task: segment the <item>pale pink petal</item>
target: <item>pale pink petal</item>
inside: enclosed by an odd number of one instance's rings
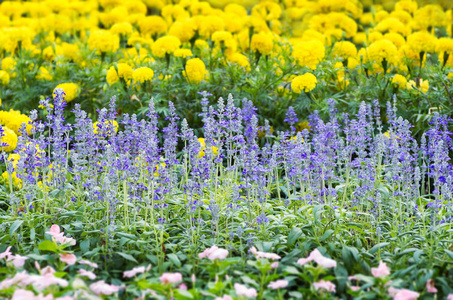
[[[308,258],[301,258],[297,261],[297,265],[298,264],[302,266],[308,263],[309,262],[313,261],[312,260],[309,256]]]
[[[144,273],[145,271],[145,267],[143,266],[139,267],[136,267],[129,271],[124,271],[123,273],[123,277],[131,278],[132,277],[136,276],[138,274]]]
[[[235,283],[234,286],[236,293],[239,296],[244,296],[250,298],[256,297],[257,296],[257,292],[256,289],[252,288],[248,288],[244,285],[237,283]]]
[[[28,300],[36,298],[33,292],[21,289],[16,289],[11,299],[12,300]]]
[[[434,280],[430,279],[429,279],[426,284],[427,291],[430,293],[437,293],[438,291],[435,287]]]
[[[13,254],[10,252],[11,246],[8,246],[6,250],[2,253],[0,253],[0,259],[7,258],[11,255]]]
[[[453,294],[448,294],[447,299],[448,300],[453,300]]]
[[[279,263],[278,262],[274,262],[271,264],[271,268],[275,269],[278,268]]]
[[[110,295],[119,291],[119,287],[114,285],[107,284],[104,280],[100,280],[90,285],[90,288],[95,294],[100,295]]]
[[[47,231],[46,234],[48,234],[54,237],[60,234],[61,232],[59,225],[54,224],[54,225],[51,226],[50,231]]]
[[[385,262],[380,261],[379,266],[376,268],[371,268],[371,272],[374,277],[381,277],[390,275],[390,270],[387,266]]]
[[[217,259],[221,260],[225,259],[228,255],[229,254],[228,250],[222,249],[217,249],[208,254],[208,258],[212,261]]]
[[[324,257],[319,251],[318,249],[314,249],[310,254],[310,256],[308,256],[318,264],[326,268],[332,268],[337,266],[337,262],[336,261],[329,258]]]
[[[10,255],[7,260],[9,261],[13,261],[13,264],[16,268],[23,267],[23,266],[28,258],[28,257],[17,255]]]
[[[73,254],[63,253],[62,255],[60,252],[59,256],[61,261],[67,263],[69,265],[74,265],[77,259],[77,257]]]
[[[358,286],[352,286],[351,289],[352,291],[356,291],[360,290],[360,287]]]
[[[96,276],[93,272],[85,270],[86,269],[79,269],[78,272],[81,276],[85,276],[89,278],[91,280],[97,279],[96,278]]]
[[[43,276],[48,274],[52,274],[56,272],[55,269],[54,270],[51,266],[47,266],[41,269],[41,275],[43,275]]]
[[[181,274],[177,272],[175,273],[163,273],[161,277],[159,278],[162,283],[176,283],[182,281],[182,274]]]
[[[410,290],[404,289],[400,289],[393,298],[395,300],[414,300],[418,298],[419,297],[419,293]]]
[[[96,263],[91,262],[87,260],[82,259],[82,260],[79,261],[79,264],[82,264],[87,265],[94,268],[98,268],[98,264]]]
[[[335,292],[336,290],[336,285],[329,281],[327,281],[322,280],[318,282],[314,282],[313,285],[316,290],[323,289],[330,292]]]
[[[187,284],[182,283],[180,284],[179,284],[177,288],[183,290],[187,290],[188,289],[186,285]]]
[[[289,282],[286,280],[278,280],[276,281],[270,282],[268,286],[270,288],[275,289],[284,288],[288,286]]]
[[[216,297],[215,300],[233,300],[233,299],[232,297],[228,295],[224,295],[223,297]]]

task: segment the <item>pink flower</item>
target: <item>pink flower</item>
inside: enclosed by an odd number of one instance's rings
[[[215,300],[233,300],[233,299],[232,297],[228,295],[224,295],[223,297],[216,297]]]
[[[105,281],[104,280],[100,280],[90,285],[90,289],[96,294],[99,295],[103,294],[104,295],[110,295],[119,291],[119,287],[117,286],[105,283]]]
[[[356,291],[360,290],[360,287],[358,286],[352,286],[351,289],[352,291]]]
[[[273,260],[278,260],[282,258],[278,255],[274,253],[270,253],[259,251],[254,247],[251,247],[249,251],[257,257],[255,258],[263,258]]]
[[[10,252],[11,246],[8,246],[6,250],[2,253],[0,253],[0,259],[7,258],[11,255],[13,254]]]
[[[419,293],[410,290],[404,289],[400,289],[393,298],[395,300],[414,300],[418,298],[419,297]]]
[[[35,296],[33,292],[26,290],[20,289],[16,289],[14,293],[12,298],[10,299],[13,300],[24,300],[35,299]]]
[[[448,294],[447,299],[448,300],[453,300],[453,294]]]
[[[52,274],[50,273],[42,276],[32,275],[32,283],[34,287],[38,290],[41,290],[48,287],[52,285],[57,285],[63,287],[67,287],[68,285],[68,281],[64,279],[56,277]]]
[[[389,294],[390,297],[395,297],[396,295],[399,291],[400,290],[393,287],[389,287],[387,290]]]
[[[182,277],[181,273],[175,272],[177,273],[163,273],[161,277],[159,278],[162,283],[176,283],[182,281]]]
[[[45,233],[48,234],[54,237],[55,237],[60,234],[61,231],[59,225],[53,224],[50,229],[51,230]]]
[[[271,264],[271,268],[275,269],[278,268],[279,263],[278,262],[274,262]]]
[[[59,254],[60,258],[61,261],[67,263],[69,265],[74,265],[76,261],[77,257],[73,254],[63,253],[64,254]]]
[[[48,274],[52,274],[56,272],[55,269],[54,270],[51,266],[47,266],[41,269],[41,275],[43,275],[43,276]]]
[[[381,277],[390,275],[390,270],[387,266],[385,262],[380,261],[379,266],[376,268],[371,268],[371,272],[374,277]]]
[[[8,261],[13,261],[13,264],[16,268],[23,267],[23,266],[28,258],[28,257],[17,255],[10,255],[7,260]]]
[[[177,288],[183,290],[187,290],[188,289],[186,285],[187,284],[182,283],[180,284],[179,284]]]
[[[427,291],[430,293],[436,293],[439,291],[435,288],[434,281],[431,279],[429,279],[426,284]]]
[[[138,274],[144,273],[145,271],[145,267],[143,266],[139,267],[138,267],[131,269],[133,270],[128,271],[124,271],[123,273],[123,277],[127,277],[130,278],[136,276]]]
[[[8,288],[16,284],[21,284],[19,285],[25,286],[31,283],[32,279],[30,275],[29,276],[25,270],[24,271],[16,273],[13,278],[7,278],[0,282],[0,290]]]
[[[89,278],[91,280],[97,279],[96,278],[96,276],[93,272],[85,270],[86,269],[79,269],[78,272],[81,276],[85,276]]]
[[[91,262],[87,260],[82,259],[82,260],[79,261],[79,264],[82,264],[87,265],[93,268],[98,268],[98,264],[96,263]]]
[[[352,276],[348,276],[348,280],[352,281],[353,280],[358,280],[356,281],[360,280],[354,275],[350,275]]]
[[[276,281],[270,282],[268,286],[270,288],[275,289],[284,288],[288,286],[289,282],[286,280],[278,280]]]
[[[328,258],[324,257],[319,251],[318,249],[314,249],[307,258],[302,258],[297,261],[298,264],[303,266],[303,265],[314,260],[316,263],[326,268],[330,268],[335,267],[337,266],[337,262],[335,260]]]
[[[336,286],[332,282],[328,281],[321,280],[321,281],[313,283],[313,285],[316,290],[323,289],[330,292],[336,292]]]
[[[248,288],[244,285],[237,283],[235,283],[234,286],[236,293],[239,296],[244,296],[248,298],[252,298],[257,296],[257,292],[256,289],[252,288]]]
[[[55,237],[56,241],[61,244],[63,245],[66,244],[70,244],[72,246],[76,245],[76,240],[72,238],[63,236],[57,236],[59,237]]]
[[[221,260],[225,259],[228,255],[229,254],[228,250],[223,249],[219,248],[215,245],[213,245],[213,246],[204,250],[203,252],[198,255],[200,259],[206,257],[212,261],[213,260],[219,259]]]

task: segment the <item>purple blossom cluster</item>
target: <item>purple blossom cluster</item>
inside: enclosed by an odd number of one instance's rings
[[[254,233],[246,229],[254,226],[264,229],[269,220],[269,201],[295,207],[323,204],[342,211],[352,210],[369,213],[372,217],[371,222],[378,222],[384,209],[391,211],[394,216],[411,215],[419,216],[422,211],[429,211],[433,226],[450,219],[453,179],[450,155],[453,145],[449,125],[452,120],[437,114],[433,115],[430,129],[422,135],[420,145],[411,135],[411,123],[397,116],[395,108],[390,102],[387,108],[386,125],[381,120],[380,108],[377,100],[371,104],[362,103],[357,115],[339,114],[332,99],[329,100],[329,119],[323,120],[315,110],[309,118],[311,129],[296,133],[298,118],[293,109],[289,107],[285,120],[289,125],[289,131],[273,133],[268,123],[259,127],[255,106],[246,99],[238,101],[230,94],[227,100],[221,98],[210,106],[209,93],[201,92],[203,129],[191,129],[186,120],[180,120],[171,101],[167,117],[160,122],[152,99],[146,118],[141,120],[135,115],[124,114],[120,120],[116,116],[115,98],[111,99],[109,107],[98,111],[98,120],[94,123],[77,103],[74,108],[75,124],[66,123],[63,116],[65,104],[63,91],[57,88],[53,107],[47,100],[40,103],[47,109],[46,120],[37,120],[36,113],[32,114],[32,135],[21,135],[16,152],[21,156],[16,164],[8,163],[8,172],[17,174],[22,183],[20,189],[10,190],[11,213],[17,214],[18,198],[24,199],[25,211],[51,206],[52,199],[59,199],[66,203],[83,203],[86,210],[102,207],[107,211],[101,217],[104,234],[114,234],[119,219],[126,226],[133,222],[142,221],[151,228],[162,226],[181,214],[171,209],[176,202],[183,204],[188,234],[195,237],[204,235],[200,231],[201,224],[209,222],[214,236],[218,234],[220,216],[225,215],[230,230],[230,238],[246,236],[251,241]],[[246,214],[246,224],[235,224],[234,214],[240,210]],[[432,200],[423,207],[416,201],[422,196]],[[194,132],[203,132],[204,137],[197,137]]]

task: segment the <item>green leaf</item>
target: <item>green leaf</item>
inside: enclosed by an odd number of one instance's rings
[[[375,253],[381,248],[383,248],[391,244],[388,242],[383,242],[381,243],[380,243],[374,246],[368,251],[370,254],[374,254]]]
[[[14,233],[20,226],[23,222],[23,220],[17,220],[15,221],[14,221],[10,228],[9,234],[10,234],[11,237]]]
[[[320,241],[324,241],[331,236],[334,232],[334,230],[330,229],[328,229],[322,236],[320,239]]]
[[[177,292],[176,299],[183,299],[181,300],[188,299],[194,299],[194,297],[190,292],[186,290],[178,289]]]
[[[287,243],[289,247],[293,246],[298,239],[302,236],[302,231],[301,229],[297,227],[293,227],[290,232],[288,236]]]
[[[181,263],[177,255],[172,253],[173,254],[168,254],[167,256],[173,264],[174,264],[178,267],[181,267]]]
[[[45,240],[41,242],[38,247],[39,250],[46,251],[56,252],[58,251],[58,247],[57,246],[54,242],[46,240]]]
[[[121,252],[117,252],[117,254],[118,254],[127,260],[137,263],[138,263],[134,257],[133,256],[126,253]]]
[[[453,252],[447,249],[444,249],[445,253],[452,259],[453,259]]]
[[[30,240],[33,241],[35,240],[35,228],[31,228],[30,233]]]
[[[85,253],[89,251],[90,247],[90,240],[86,239],[84,240],[80,243],[80,249]]]

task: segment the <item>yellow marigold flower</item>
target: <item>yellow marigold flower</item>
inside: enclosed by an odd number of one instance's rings
[[[347,59],[347,58],[352,57],[356,57],[357,55],[357,50],[356,46],[352,43],[348,41],[341,41],[335,43],[332,50],[334,57],[339,57]]]
[[[173,23],[170,28],[168,34],[176,37],[179,38],[182,43],[185,43],[191,40],[194,36],[197,29],[197,27],[194,20],[192,19],[188,19],[186,20],[179,20]]]
[[[311,41],[307,41],[301,42],[295,45],[293,49],[292,56],[296,59],[298,66],[306,66],[313,70],[315,70],[318,64],[321,62],[325,55],[325,49],[324,45],[321,41],[317,40],[313,40]]]
[[[397,87],[401,89],[405,89],[407,85],[407,79],[403,75],[397,74],[393,76],[392,80],[392,84],[393,84]]]
[[[49,72],[44,66],[41,66],[39,69],[38,73],[36,77],[39,80],[44,80],[48,81],[52,80],[53,77]]]
[[[388,62],[394,61],[398,54],[396,46],[390,41],[385,39],[374,42],[367,49],[369,60],[372,61],[380,63],[384,60]]]
[[[388,18],[384,20],[383,20],[377,24],[375,28],[377,31],[382,32],[398,33],[404,35],[402,36],[407,36],[411,31],[410,27],[409,27],[396,18]]]
[[[2,59],[1,66],[2,70],[10,72],[14,70],[16,65],[16,62],[14,58],[12,57],[6,57]]]
[[[136,69],[135,69],[133,73],[133,81],[143,83],[147,81],[152,81],[153,79],[154,74],[153,70],[147,67],[141,67]]]
[[[126,81],[132,78],[134,70],[133,71],[132,67],[125,63],[118,63],[118,74],[119,78],[123,78]]]
[[[402,47],[402,46],[406,44],[406,41],[403,36],[398,33],[388,33],[384,35],[383,38],[388,40],[392,42],[398,49]]]
[[[254,6],[252,10],[252,16],[258,17],[264,20],[269,21],[279,19],[282,11],[280,5],[277,3],[270,1],[264,1]]]
[[[117,72],[115,68],[112,65],[107,72],[106,79],[109,85],[112,85],[119,81],[119,77]]]
[[[414,90],[413,86],[414,87],[415,87],[420,91],[423,93],[426,93],[429,89],[429,84],[428,80],[424,80],[420,78],[419,78],[418,82],[411,80],[407,83],[407,90]]]
[[[20,130],[23,124],[27,125],[26,126],[26,132],[29,136],[31,133],[31,131],[33,127],[31,123],[30,125],[31,119],[26,115],[18,113],[10,112],[10,116],[7,120],[6,119],[5,126],[13,131],[18,135],[20,134]]]
[[[4,184],[9,184],[9,179],[11,175],[11,177],[12,185],[16,188],[20,188],[21,186],[22,180],[17,177],[17,173],[15,172],[8,174],[8,171],[6,171],[2,173],[2,177],[1,179]]]
[[[200,158],[205,156],[206,144],[205,139],[203,138],[198,138],[198,140],[201,146],[201,148],[199,152],[199,156]],[[212,146],[211,147],[212,151],[215,157],[218,153],[218,147]]]
[[[250,64],[248,60],[247,56],[244,55],[236,52],[228,56],[227,55],[227,60],[232,63],[238,64],[240,66],[244,68],[248,71],[250,71]]]
[[[305,130],[305,129],[309,131],[311,128],[312,127],[308,121],[305,121],[301,122],[297,124],[296,125],[297,131],[301,131]]]
[[[45,48],[44,48],[42,53],[42,57],[47,61],[49,62],[53,61],[55,57],[55,53],[52,47],[53,46],[49,46]]]
[[[18,138],[15,132],[7,127],[5,126],[2,127],[4,131],[3,134],[4,135],[1,139],[1,143],[6,145],[3,147],[1,147],[3,151],[8,152],[10,152],[14,150],[17,146]]]
[[[206,39],[210,37],[215,32],[224,30],[225,26],[223,19],[221,17],[213,15],[205,16],[200,16],[202,15],[194,17],[194,19],[195,23],[198,28],[199,35]]]
[[[444,26],[445,22],[446,22],[447,18],[446,14],[443,9],[440,5],[426,5],[418,9],[414,14],[414,29],[421,30],[426,30],[430,27],[440,27]]]
[[[0,82],[2,85],[6,85],[8,84],[10,80],[10,76],[9,75],[6,71],[2,70],[0,70]]]
[[[236,16],[240,17],[246,17],[247,15],[247,11],[245,7],[239,4],[235,3],[231,3],[226,6],[225,6],[224,10],[226,13],[238,15]]]
[[[233,40],[233,37],[231,33],[227,31],[217,31],[213,33],[211,39],[216,45],[220,45],[222,42],[225,47],[230,47]]]
[[[182,48],[184,49],[179,49],[175,50],[173,54],[174,54],[175,57],[179,57],[186,58],[194,55],[191,50],[189,49]]]
[[[111,32],[106,30],[99,30],[91,33],[89,38],[88,39],[88,45],[91,50],[96,50],[104,53],[109,52],[114,52],[119,49],[119,43],[120,45],[119,37]]]
[[[273,45],[273,38],[271,34],[268,34],[264,32],[259,32],[261,33],[255,34],[252,37],[251,44],[250,46],[251,50],[259,53],[263,55],[268,55],[272,53]]]
[[[107,136],[111,136],[111,135],[113,131],[112,130],[113,128],[116,134],[118,131],[118,124],[116,120],[105,120],[103,125],[97,121],[93,123],[93,131],[96,135],[100,133],[100,132],[105,133],[106,133]]]
[[[453,39],[443,37],[445,38],[441,38],[438,40],[437,49],[436,49],[438,53],[443,53],[445,52],[451,55],[453,54]]]
[[[160,38],[155,41],[151,48],[152,52],[155,57],[164,57],[168,54],[170,54],[180,47],[181,43],[179,39],[177,37],[171,36],[165,36]]]
[[[78,85],[74,83],[64,83],[57,85],[53,93],[54,99],[55,97],[55,90],[58,88],[60,88],[64,90],[65,94],[65,101],[68,102],[72,101],[73,100],[79,95],[80,89]]]
[[[167,30],[167,24],[163,18],[159,16],[149,16],[142,18],[139,22],[140,33],[144,34],[159,35],[165,33]]]
[[[317,82],[317,79],[313,74],[309,73],[305,73],[304,75],[300,75],[294,78],[291,82],[291,88],[294,93],[298,93],[299,94],[303,92],[301,91],[309,92],[313,90],[316,86]]]
[[[63,42],[61,46],[62,48],[62,52],[64,57],[70,60],[77,61],[78,61],[80,57],[80,53],[79,46],[76,44],[64,43]]]
[[[417,53],[426,52],[435,52],[437,45],[437,38],[427,32],[420,31],[412,34],[408,37],[407,44],[410,49]]]
[[[402,11],[406,11],[410,13],[414,13],[418,8],[418,4],[416,1],[410,0],[399,0],[395,5],[395,11],[402,10]]]
[[[7,161],[11,163],[13,167],[14,170],[16,170],[16,168],[21,156],[19,156],[21,155],[16,153],[12,153],[8,155],[8,157]]]
[[[199,84],[201,81],[205,79],[207,73],[206,68],[204,63],[201,59],[197,58],[192,58],[187,61],[184,73],[184,75],[188,80],[191,83]]]
[[[123,23],[118,23],[113,25],[110,29],[111,32],[118,35],[122,35],[126,36],[132,33],[133,32],[133,28],[131,24],[127,22],[121,22]]]

